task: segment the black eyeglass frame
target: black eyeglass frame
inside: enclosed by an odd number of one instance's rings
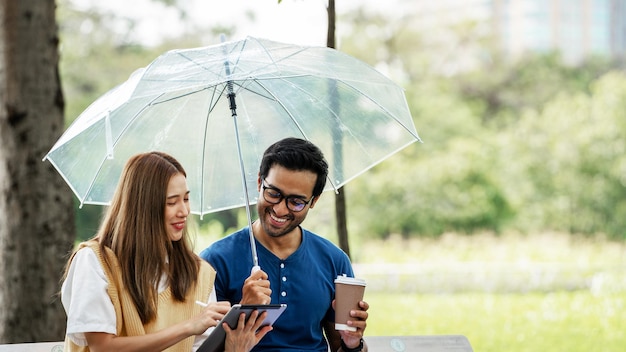
[[[304,198],[300,196],[296,196],[292,195],[286,196],[277,188],[270,186],[266,186],[266,181],[267,180],[263,179],[261,184],[263,197],[265,201],[269,203],[274,205],[279,204],[285,199],[286,207],[291,211],[296,212],[300,212],[306,208],[316,196],[312,196],[308,201]],[[277,202],[272,198],[277,198],[270,195],[272,199],[268,199],[266,194],[266,190],[270,190],[273,191],[279,195]],[[291,200],[295,200],[305,202],[300,204],[291,202]],[[293,208],[301,205],[301,209]]]

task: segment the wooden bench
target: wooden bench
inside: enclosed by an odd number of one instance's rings
[[[365,339],[371,352],[474,352],[467,338],[461,335],[435,335],[433,336],[366,336]],[[43,342],[39,343],[8,344],[0,345],[0,352],[63,352],[63,342]]]
[[[438,335],[416,336],[366,336],[364,338],[368,346],[369,351],[374,352],[474,352],[467,338],[461,335]]]
[[[42,342],[38,343],[30,343],[8,344],[4,344],[0,345],[0,352],[63,352],[63,342]]]

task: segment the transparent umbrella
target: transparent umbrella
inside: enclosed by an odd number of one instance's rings
[[[355,58],[330,48],[293,45],[248,36],[245,40],[228,42],[206,47],[167,51],[147,66],[134,72],[128,80],[99,98],[80,115],[45,156],[63,177],[82,204],[107,205],[111,199],[123,167],[128,158],[137,153],[158,150],[171,154],[179,160],[187,171],[192,213],[201,215],[246,205],[250,222],[249,206],[257,201],[257,194],[250,198],[247,191],[255,188],[262,152],[271,144],[285,137],[299,137],[312,141],[325,153],[330,165],[326,189],[337,189],[394,153],[419,139],[405,97],[403,89],[370,66]]]

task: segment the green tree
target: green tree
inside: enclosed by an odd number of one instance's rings
[[[559,94],[581,92],[589,92],[591,82],[611,69],[611,63],[600,58],[588,60],[583,66],[575,67],[564,65],[558,52],[545,54],[530,54],[517,61],[509,61],[505,57],[491,56],[493,59],[485,62],[474,70],[462,73],[454,77],[456,85],[455,91],[473,107],[475,113],[485,126],[498,129],[518,119],[521,113],[529,109],[539,110],[549,101]]]
[[[538,227],[591,235],[602,232],[614,238],[625,239],[625,227],[626,189],[624,180],[626,160],[624,156],[626,131],[623,119],[624,99],[626,92],[626,78],[622,72],[615,71],[607,74],[592,83],[588,93],[562,94],[549,101],[541,112],[527,112],[515,127],[517,134],[525,143],[517,144],[513,152],[515,158],[522,161],[533,192],[519,193],[520,204],[529,204],[528,208],[521,210],[517,227],[525,228],[524,223],[534,223]]]

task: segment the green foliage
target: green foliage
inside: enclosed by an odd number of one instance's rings
[[[486,229],[499,232],[512,215],[512,210],[505,197],[503,188],[490,175],[493,157],[493,150],[478,140],[469,138],[465,139],[457,138],[448,146],[449,151],[445,153],[437,153],[432,157],[415,161],[395,157],[385,162],[367,176],[354,182],[367,190],[350,198],[352,212],[366,214],[357,216],[363,220],[355,225],[357,233],[377,237],[387,237],[394,233],[399,233],[406,237],[417,234],[429,236],[437,236],[445,232],[461,232],[470,233]],[[401,182],[390,182],[391,175],[401,175]]]
[[[502,59],[491,61],[479,69],[464,73],[455,77],[456,91],[473,109],[475,115],[487,126],[493,126],[497,128],[516,121],[520,113],[528,109],[533,110],[541,109],[545,104],[559,94],[580,92],[589,93],[589,84],[610,69],[609,63],[598,60],[591,61],[583,67],[573,67],[565,66],[560,60],[560,56],[554,53],[539,55],[529,55],[520,60],[512,63]]]
[[[76,241],[81,242],[86,240],[96,235],[100,221],[104,214],[105,209],[101,206],[91,205],[85,205],[81,208],[78,200],[75,200],[75,213],[82,216],[76,216],[76,233],[77,237]]]
[[[626,80],[622,72],[611,72],[592,83],[590,93],[562,94],[550,101],[541,113],[526,113],[516,126],[517,133],[528,143],[517,145],[517,152],[526,162],[525,169],[529,179],[534,181],[535,192],[526,194],[524,204],[541,204],[542,212],[533,215],[542,217],[543,228],[549,226],[556,229],[589,234],[603,232],[617,238],[624,238],[624,204],[626,200],[626,190],[624,181],[624,164],[625,134],[623,117]]]

